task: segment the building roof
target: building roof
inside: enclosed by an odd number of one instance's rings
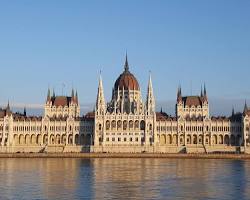
[[[139,90],[139,85],[137,80],[133,74],[129,72],[123,72],[116,81],[115,84],[115,89],[116,89],[122,90],[124,87],[124,90]]]
[[[62,96],[55,96],[57,97],[52,97],[51,100],[52,101],[52,105],[57,107],[62,106],[62,107],[69,106],[72,101],[72,97]]]
[[[114,88],[116,91],[119,87],[119,90],[139,90],[139,84],[137,80],[133,74],[129,71],[129,66],[127,56],[126,54],[126,58],[124,67],[124,71],[118,78],[115,83]]]
[[[187,97],[182,97],[182,101],[184,104],[184,106],[188,106],[189,107],[193,106],[197,107],[198,106],[202,106],[203,99],[201,98],[203,97],[197,96],[185,96]]]
[[[221,121],[219,122],[226,121],[226,122],[230,121],[230,118],[229,118],[225,116],[216,116],[218,117],[212,116],[211,119],[213,121]]]
[[[175,118],[170,116],[166,113],[162,112],[156,112],[156,121],[174,121],[177,119]]]

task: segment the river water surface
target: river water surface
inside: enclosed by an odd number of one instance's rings
[[[11,199],[23,200],[36,199],[58,199],[62,200],[85,199],[169,199],[187,200],[200,199],[235,199],[239,200],[250,199],[250,161],[216,160],[161,159],[100,159],[70,159],[49,158],[45,159],[0,159],[0,200]]]

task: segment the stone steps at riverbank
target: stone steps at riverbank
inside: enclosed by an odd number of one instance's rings
[[[87,158],[85,159],[94,158],[153,158],[164,158],[191,159],[227,159],[246,160],[250,160],[250,155],[248,154],[156,154],[144,153],[146,154],[140,153],[133,154],[127,153],[114,153],[110,154],[98,153],[23,153],[17,154],[0,154],[0,158]]]

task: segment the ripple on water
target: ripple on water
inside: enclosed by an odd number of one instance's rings
[[[47,159],[0,159],[0,199],[103,199],[183,199],[187,200],[196,199],[249,199],[250,193],[250,161],[216,160],[196,160],[174,159],[84,159],[69,159],[49,158]]]

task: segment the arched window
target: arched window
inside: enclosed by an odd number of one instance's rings
[[[140,128],[141,130],[145,130],[145,121],[141,121],[140,124]]]
[[[133,121],[131,121],[133,120],[129,121],[129,129],[133,129]]]
[[[110,130],[110,121],[106,121],[106,130]]]
[[[123,130],[127,130],[127,121],[123,121]]]
[[[152,131],[152,124],[149,125],[149,130]]]
[[[122,128],[122,122],[119,120],[117,123],[117,128],[120,129]]]
[[[135,129],[139,129],[139,121],[137,121],[139,120],[135,121]]]
[[[112,123],[111,127],[112,125],[112,130],[115,129],[116,129],[116,121],[114,120],[113,119]]]

